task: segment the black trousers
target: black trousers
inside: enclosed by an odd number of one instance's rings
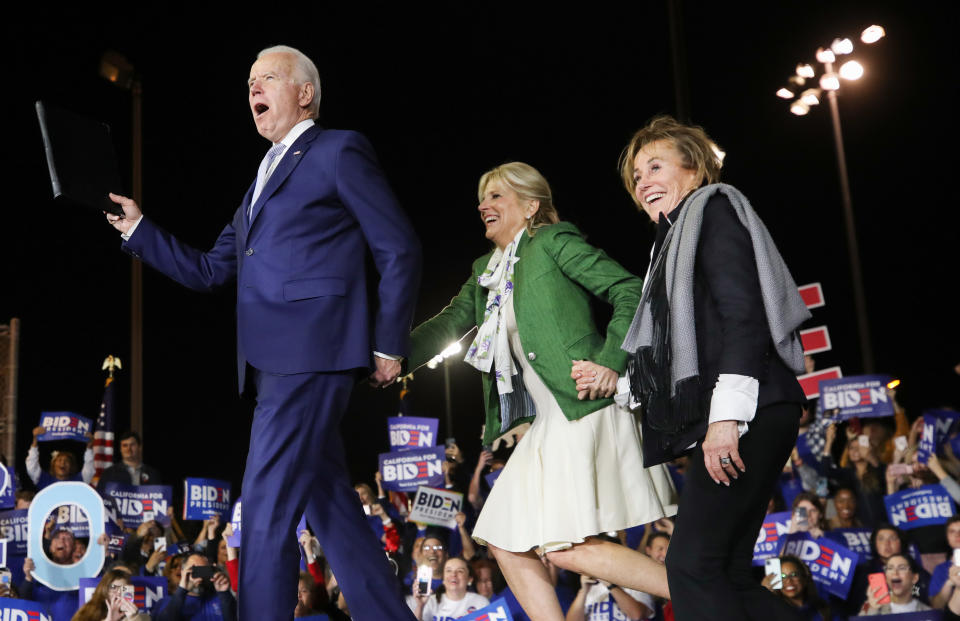
[[[705,468],[702,449],[699,443],[690,456],[673,536],[669,544],[666,565],[676,621],[722,621],[799,619],[796,612],[777,595],[764,588],[752,575],[751,564],[753,549],[778,477],[796,442],[800,412],[799,404],[777,403],[759,409],[746,434],[740,439],[739,452],[747,470],[728,486],[715,484]]]

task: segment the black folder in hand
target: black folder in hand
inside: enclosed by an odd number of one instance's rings
[[[109,125],[37,101],[36,107],[44,144],[54,197],[57,201],[83,205],[102,211],[123,215],[121,207],[108,199],[108,192],[119,193],[123,191]]]

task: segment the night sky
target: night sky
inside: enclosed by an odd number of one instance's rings
[[[620,185],[616,159],[632,133],[654,114],[676,112],[666,2],[657,0],[608,11],[593,3],[568,12],[520,10],[514,4],[349,10],[317,4],[261,17],[204,9],[185,12],[140,9],[137,15],[33,9],[26,17],[6,20],[9,154],[3,178],[8,197],[0,230],[0,322],[21,318],[18,470],[41,410],[71,410],[93,417],[98,411],[104,376],[99,366],[107,353],[129,358],[129,264],[118,235],[99,214],[53,202],[33,102],[42,100],[111,123],[124,176],[129,179],[130,98],[98,76],[98,60],[106,49],[116,49],[132,60],[144,82],[144,212],[187,243],[208,248],[236,210],[268,145],[255,131],[246,100],[246,77],[257,50],[280,42],[298,47],[317,62],[322,79],[322,126],[360,130],[372,140],[384,169],[424,245],[425,265],[416,322],[438,313],[468,275],[471,261],[489,248],[476,209],[476,183],[482,172],[504,161],[521,160],[536,166],[552,184],[559,212],[632,272],[644,274],[653,232]],[[798,118],[774,94],[801,60],[812,62],[815,49],[841,34],[855,39],[866,75],[841,89],[840,106],[877,368],[902,379],[901,397],[913,416],[929,406],[960,405],[957,287],[959,217],[948,181],[956,176],[956,6],[952,3],[911,4],[900,2],[765,3],[762,15],[749,3],[686,1],[682,21],[690,118],[705,128],[727,153],[723,180],[742,189],[768,225],[798,283],[822,282],[828,306],[815,310],[810,326],[827,324],[835,349],[817,356],[818,367],[840,365],[845,375],[862,373],[829,112],[825,104]],[[217,476],[240,484],[253,406],[236,396],[234,288],[209,295],[194,293],[145,268],[145,456],[178,490],[183,476]],[[354,478],[372,480],[377,453],[387,449],[385,418],[396,413],[399,388],[376,391],[360,385],[342,426]],[[459,362],[451,367],[455,429],[439,432],[457,437],[473,467],[482,419],[481,385],[475,371]],[[414,413],[443,418],[443,373],[423,369],[411,385]],[[858,43],[859,32],[873,22],[885,26],[888,36],[873,47]],[[125,427],[128,400],[125,375],[119,374],[119,429]]]

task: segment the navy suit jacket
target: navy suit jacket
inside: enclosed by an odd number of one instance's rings
[[[254,204],[251,219],[247,215],[255,184],[251,184],[238,210],[210,250],[203,252],[185,245],[145,217],[123,246],[124,250],[191,289],[208,290],[236,279],[238,371],[242,392],[247,362],[260,371],[278,374],[338,371],[372,366],[372,351],[404,356],[408,355],[410,327],[420,278],[421,252],[417,237],[389,187],[368,141],[356,132],[324,129],[313,125],[288,148]],[[380,275],[377,305],[368,300],[364,257],[368,246]]]

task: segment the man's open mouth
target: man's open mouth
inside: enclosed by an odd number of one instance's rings
[[[254,106],[254,110],[257,116],[261,115],[269,109],[268,105],[261,103],[259,103]]]

